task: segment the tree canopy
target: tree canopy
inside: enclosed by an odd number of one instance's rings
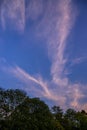
[[[80,112],[70,108],[68,109],[64,112],[63,111],[60,107],[61,106],[53,106],[51,110],[46,103],[38,98],[29,98],[29,96],[23,91],[18,89],[12,90],[14,89],[9,89],[5,90],[1,88],[0,89],[0,130],[87,130],[87,113],[83,110]]]

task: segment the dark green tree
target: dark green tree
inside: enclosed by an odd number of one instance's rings
[[[70,108],[66,110],[64,117],[65,122],[64,127],[68,130],[77,130],[79,128],[79,124],[77,120],[77,112],[73,109]]]
[[[43,101],[38,98],[29,98],[24,91],[16,89],[15,90],[11,89],[5,90],[1,88],[0,89],[0,130],[87,130],[87,114],[83,109],[80,113],[79,111],[77,112],[73,109],[67,109],[64,113],[63,110],[58,106],[53,106],[50,112],[48,105],[46,105],[44,101]]]
[[[52,112],[55,120],[59,121],[61,125],[63,118],[63,110],[58,106],[53,106],[52,108]]]
[[[64,129],[62,124],[63,122],[63,110],[59,107],[61,106],[53,106],[51,110],[55,121],[58,127],[59,125],[59,128],[57,129],[63,130]]]
[[[36,130],[58,130],[56,129],[61,128],[60,130],[62,130],[62,128],[61,125],[60,125],[54,121],[53,117],[50,111],[48,106],[42,101],[38,98],[34,98],[30,99],[31,98],[26,98],[23,103],[18,106],[12,114],[11,117],[11,121],[12,121],[11,125],[11,129],[14,130],[14,129],[17,130],[27,129]]]
[[[81,112],[77,112],[77,120],[79,124],[79,130],[87,130],[87,114],[83,109]]]
[[[0,130],[2,128],[4,130],[6,128],[7,130],[7,123],[9,127],[9,118],[10,116],[19,104],[20,104],[24,101],[26,97],[26,93],[24,91],[16,89],[15,90],[11,89],[5,90],[1,88],[0,89]]]

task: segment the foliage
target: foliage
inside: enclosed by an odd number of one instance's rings
[[[51,112],[49,108],[45,103],[38,98],[29,98],[24,91],[18,89],[14,90],[13,89],[5,90],[1,88],[0,89],[0,130],[87,130],[87,114],[83,109],[80,113],[79,111],[77,112],[73,109],[70,108],[68,109],[64,112],[63,111],[59,106],[53,106],[51,110]]]

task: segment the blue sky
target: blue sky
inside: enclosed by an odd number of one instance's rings
[[[87,29],[87,0],[20,0],[2,0],[0,3],[0,62],[0,85],[4,88],[17,88],[25,90],[31,97],[39,97],[47,103],[52,106],[53,105],[59,105],[65,109],[69,107],[74,108],[78,110],[83,109],[87,110],[87,93],[86,95],[87,87]]]

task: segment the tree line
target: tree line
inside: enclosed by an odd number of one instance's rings
[[[87,114],[85,110],[77,111],[73,110],[75,109],[70,108],[65,111],[58,106],[54,106],[51,108],[49,108],[47,104],[43,101],[38,98],[30,98],[24,91],[17,89],[8,89],[6,90],[2,88],[0,88],[0,130],[87,130]]]

